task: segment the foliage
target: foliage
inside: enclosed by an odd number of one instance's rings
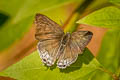
[[[93,56],[91,52],[86,48],[85,52],[81,55],[80,54],[76,62],[69,67],[65,69],[62,70],[57,68],[56,65],[50,68],[43,65],[37,51],[33,52],[33,53],[17,63],[9,67],[5,70],[1,72],[0,71],[0,76],[10,77],[19,80],[46,80],[44,79],[55,80],[100,80],[98,79],[105,80],[109,80],[116,79],[116,75],[118,77],[120,74],[120,61],[119,63],[120,55],[120,49],[119,51],[120,45],[120,10],[119,8],[114,6],[109,6],[111,7],[106,7],[99,10],[97,10],[85,17],[84,17],[78,21],[77,22],[77,23],[82,24],[93,25],[97,27],[101,27],[106,28],[108,29],[107,33],[104,36],[102,42],[101,47],[98,54],[97,59]],[[75,2],[82,3],[82,0],[52,0],[50,3],[49,0],[35,0],[37,1],[31,0],[11,0],[11,4],[7,3],[10,1],[6,0],[1,0],[0,5],[0,18],[1,16],[0,23],[0,51],[2,51],[11,46],[16,40],[20,40],[21,37],[30,29],[34,19],[34,15],[39,12],[47,14],[48,16],[58,15],[62,16],[63,22],[65,19],[66,14],[61,14],[64,13],[63,10],[61,12],[57,12],[57,8],[55,7],[63,6],[61,5]],[[115,3],[119,4],[117,0],[114,1],[112,0],[109,1]],[[51,13],[46,11],[52,11],[52,13],[55,9],[56,11],[51,15]],[[51,18],[58,22],[55,18]],[[71,28],[69,27],[69,29],[73,29]]]
[[[84,79],[88,80],[93,73],[101,66],[99,63],[93,56],[89,50],[86,50],[83,55],[80,55],[77,61],[69,67],[66,69],[61,70],[61,69],[56,68],[56,66],[54,66],[50,68],[43,65],[40,58],[39,59],[39,55],[38,52],[35,52],[30,55],[31,56],[28,56],[19,62],[10,67],[4,71],[0,74],[2,76],[9,76],[15,79],[20,80],[43,80],[47,79],[51,80],[55,79],[56,80],[69,80],[67,79],[72,80],[81,79],[85,80]]]
[[[120,24],[119,26],[120,20],[119,16],[120,18],[120,9],[115,7],[110,6],[112,7],[107,7],[97,11],[93,13],[88,16],[85,17],[79,21],[77,22],[79,23],[88,24],[100,27],[109,28],[119,28],[120,30]]]

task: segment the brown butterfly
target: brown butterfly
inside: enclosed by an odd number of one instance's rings
[[[89,42],[91,39],[93,34],[91,33],[93,32],[87,31],[82,31],[79,29],[71,34],[69,32],[65,33],[63,31],[59,25],[50,19],[46,16],[41,14],[36,14],[35,19],[36,30],[35,37],[38,41],[39,40],[37,47],[40,55],[40,57],[42,60],[42,62],[48,66],[53,66],[57,59],[57,65],[58,67],[63,69],[71,65],[71,64],[75,62],[78,56],[78,54],[82,54],[82,53],[86,46]]]

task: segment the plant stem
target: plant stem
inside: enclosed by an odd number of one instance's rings
[[[74,29],[70,32],[72,32],[77,28],[78,24],[75,23],[80,19],[93,12],[98,9],[108,6],[113,5],[107,1],[109,0],[101,0],[101,2],[98,1],[100,0],[85,0],[82,4],[78,5],[78,6],[71,14],[64,24],[62,28],[64,29],[68,27],[69,26],[71,27],[70,28]],[[69,24],[71,23],[72,20],[72,24],[70,25]]]
[[[108,74],[115,80],[119,80],[119,77],[115,74],[102,67],[98,69]]]
[[[95,0],[87,0],[85,1],[74,10],[69,17],[65,23],[64,22],[63,29],[66,27],[67,27],[67,25],[71,22],[72,18],[76,15],[76,19],[77,18],[74,22],[75,23],[80,17],[80,13],[81,15],[88,6],[88,5],[92,4],[90,3],[94,1]],[[78,26],[77,24],[76,26]]]

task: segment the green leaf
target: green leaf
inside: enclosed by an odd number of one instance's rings
[[[109,30],[105,35],[102,42],[101,48],[97,57],[98,60],[108,71],[113,73],[117,75],[117,77],[120,73],[119,71],[120,67],[120,30]],[[112,80],[110,76],[107,74],[100,71],[98,71],[94,79],[97,80]],[[102,76],[99,76],[100,75]]]
[[[0,29],[1,27],[8,19],[9,18],[6,14],[0,13]]]
[[[75,0],[51,0],[53,1],[45,0],[35,0],[37,1],[31,0],[21,0],[17,1],[15,0],[11,0],[11,4],[9,4],[9,0],[1,0],[0,6],[0,10],[6,12],[4,13],[8,13],[13,19],[13,22],[17,22],[24,18],[28,17],[35,14],[35,13],[40,12],[47,11],[47,10],[55,8],[64,4],[68,4],[67,3],[78,1],[77,0],[73,1]]]
[[[32,17],[29,17],[23,20],[18,23],[14,24],[9,23],[1,28],[0,31],[0,38],[1,36],[0,45],[0,51],[6,48],[8,48],[8,46],[10,46],[14,41],[18,39],[22,36],[23,36],[26,31],[28,31],[28,28],[29,30],[31,23],[32,25]]]
[[[92,76],[91,80],[113,80],[113,79],[109,74],[104,72],[100,70],[97,70],[95,74],[95,75]]]
[[[110,28],[119,28],[120,30],[120,9],[112,6],[110,7],[106,7],[96,11],[89,15],[78,21],[77,23],[82,24],[87,24],[99,27]]]
[[[99,55],[97,57],[98,59],[104,66],[105,67],[109,70],[113,72],[115,72],[119,69],[117,68],[120,68],[119,62],[120,56],[120,30],[109,30],[106,34],[103,40],[100,51],[99,50]]]
[[[2,72],[0,72],[0,76],[4,76],[13,78],[19,80],[48,80],[46,79],[53,80],[88,80],[93,74],[101,65],[99,63],[94,57],[88,49],[86,49],[84,53],[78,57],[77,61],[69,67],[65,69],[60,69],[56,67],[56,65],[52,67],[47,67],[43,65],[39,56],[38,52],[35,52],[33,53],[29,56],[28,56],[19,62],[13,65],[7,69]]]
[[[109,0],[109,2],[113,3],[117,3],[120,4],[120,0]]]
[[[74,0],[50,0],[52,1],[46,0],[10,0],[12,1],[6,0],[1,0],[0,3],[0,13],[4,14],[8,14],[6,15],[10,18],[9,19],[5,21],[7,22],[5,24],[1,24],[3,25],[0,29],[0,51],[2,51],[4,49],[8,48],[11,44],[17,40],[19,40],[25,33],[26,32],[27,32],[32,24],[34,19],[34,15],[39,12],[40,13],[44,13],[44,11],[46,11],[50,9],[52,9],[67,3],[74,2]],[[57,15],[62,13],[62,16],[64,10],[62,9],[61,13],[57,13],[56,11],[60,10],[58,9],[59,10],[54,10],[54,14],[53,12],[54,15],[58,14]]]

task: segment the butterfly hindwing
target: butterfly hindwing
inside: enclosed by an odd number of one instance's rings
[[[73,50],[74,47],[72,43],[71,45],[70,41],[66,46],[63,52],[60,56],[57,62],[57,65],[58,67],[63,69],[69,66],[76,61],[76,60],[78,56],[78,54],[74,48]]]
[[[57,40],[49,40],[47,41],[39,42],[37,47],[41,58],[43,63],[44,63],[48,66],[52,66],[56,60],[57,58],[58,49],[60,44]]]
[[[39,40],[37,47],[41,58],[43,62],[44,63],[49,66],[52,66],[56,60],[57,56],[58,50],[60,43],[61,38],[64,33],[58,24],[53,21],[47,17],[41,14],[36,14],[35,21],[36,30],[35,37],[38,41]]]

